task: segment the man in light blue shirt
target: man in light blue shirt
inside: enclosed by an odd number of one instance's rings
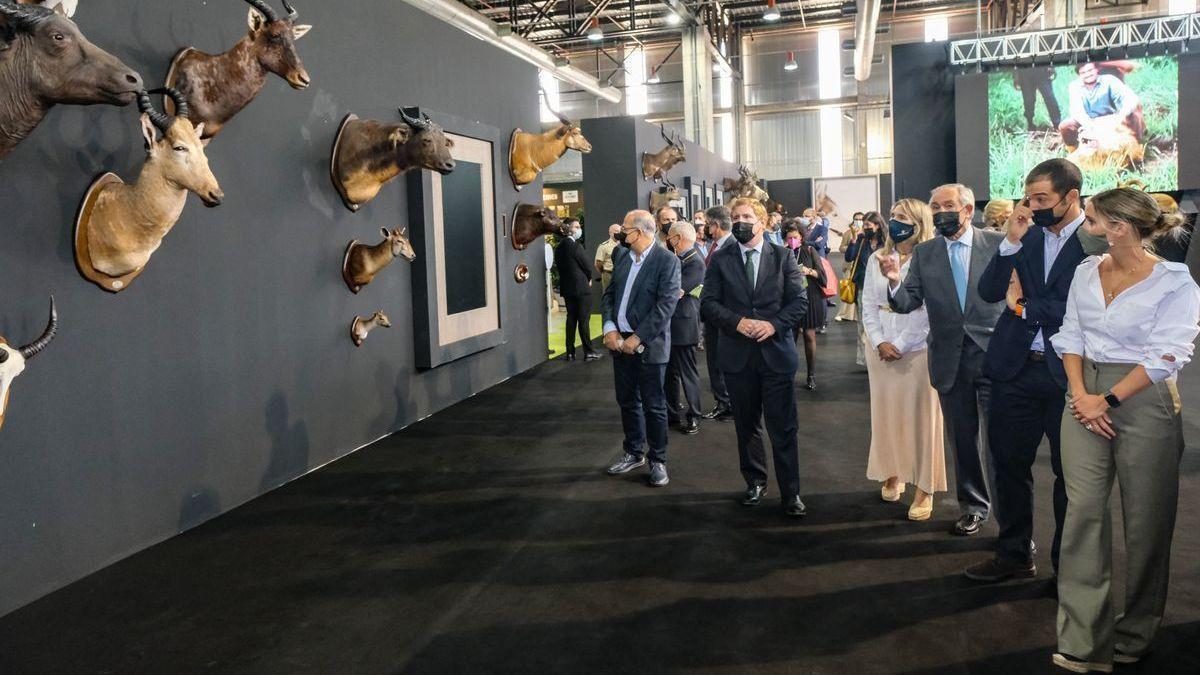
[[[1088,135],[1094,129],[1111,128],[1123,123],[1128,127],[1138,141],[1142,141],[1145,131],[1145,124],[1140,98],[1120,79],[1113,75],[1100,73],[1096,63],[1085,62],[1076,65],[1078,79],[1068,85],[1069,117],[1058,124],[1064,145],[1073,150],[1079,145],[1081,134]]]

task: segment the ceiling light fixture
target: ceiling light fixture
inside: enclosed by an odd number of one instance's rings
[[[798,65],[795,59],[793,51],[787,51],[787,60],[783,68],[787,71],[793,71],[798,69]]]
[[[768,0],[766,9],[763,14],[763,21],[772,22],[778,21],[781,17],[780,12],[776,5],[776,0]]]
[[[604,34],[599,24],[599,20],[596,16],[591,19],[591,24],[586,33],[588,39],[592,41],[602,41]]]
[[[680,24],[682,20],[679,14],[674,11],[671,10],[670,9],[666,15],[665,20],[668,25],[675,26]]]

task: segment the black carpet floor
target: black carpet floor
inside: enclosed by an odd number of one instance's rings
[[[939,495],[932,522],[907,522],[905,505],[880,502],[877,484],[864,479],[870,420],[865,371],[853,364],[853,325],[833,325],[821,344],[817,393],[800,390],[801,459],[808,518],[797,523],[782,516],[776,500],[752,510],[733,501],[740,488],[732,424],[709,423],[692,438],[671,432],[670,486],[648,489],[644,473],[611,479],[601,472],[619,449],[619,424],[609,358],[596,363],[549,362],[174,539],[149,549],[0,619],[0,672],[558,673],[753,672],[826,673],[1050,673],[1056,603],[1049,595],[1048,463],[1043,452],[1036,470],[1040,577],[1033,581],[984,586],[962,579],[961,568],[989,553],[995,526],[971,540],[947,534],[957,512],[951,495]],[[1159,646],[1147,663],[1118,672],[1200,673],[1200,430],[1189,423],[1169,604]],[[1188,411],[1196,411],[1200,387],[1183,388]]]

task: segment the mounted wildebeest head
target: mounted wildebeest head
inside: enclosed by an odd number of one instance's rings
[[[0,426],[2,428],[12,381],[24,371],[26,363],[43,350],[55,336],[58,320],[53,296],[51,296],[49,321],[41,337],[26,346],[14,349],[7,344],[3,337],[0,337]]]
[[[127,105],[133,102],[142,86],[142,77],[115,57],[88,41],[60,6],[55,9],[0,0],[0,158],[4,157],[38,125],[53,105],[60,104],[90,105],[95,104]]]
[[[536,237],[547,234],[555,234],[566,237],[569,233],[560,218],[545,206],[530,204],[518,204],[513,214],[512,241],[513,247],[518,250],[524,250]]]
[[[120,292],[138,275],[180,217],[189,191],[196,194],[207,207],[221,204],[223,193],[209,166],[201,138],[204,124],[194,126],[187,116],[188,107],[181,94],[170,88],[140,93],[141,124],[147,157],[136,183],[126,184],[113,173],[104,174],[90,187],[81,207],[76,226],[76,262],[84,277],[111,292]],[[150,94],[162,92],[174,99],[179,115],[169,116],[153,110]]]
[[[331,179],[348,210],[355,211],[376,196],[383,185],[405,172],[415,169],[427,169],[446,175],[454,171],[455,161],[452,153],[453,141],[447,137],[443,129],[423,113],[417,118],[401,107],[400,112],[403,121],[399,123],[388,123],[371,120],[361,120],[351,113],[344,119],[334,145],[331,162]]]
[[[559,125],[540,134],[527,133],[518,128],[513,133],[510,144],[510,175],[515,186],[519,188],[535,180],[539,173],[553,164],[570,148],[585,154],[590,153],[592,148],[590,143],[584,136],[579,125],[574,123],[567,117],[550,108],[547,99],[547,107],[560,121]],[[546,97],[543,89],[542,96]]]
[[[663,149],[656,153],[642,153],[642,170],[644,179],[652,178],[659,183],[665,181],[667,172],[676,165],[686,161],[685,149],[682,138],[676,135],[669,135],[665,132],[665,128],[660,123],[660,133],[667,144]]]
[[[313,26],[295,24],[299,12],[285,0],[281,2],[287,13],[282,18],[263,0],[245,0],[250,6],[248,15],[249,33],[226,52],[218,55],[210,55],[190,47],[182,50],[174,57],[165,84],[180,90],[189,101],[192,121],[205,124],[205,140],[214,137],[225,124],[253,100],[263,88],[268,74],[272,73],[284,79],[295,89],[306,89],[310,83],[310,77],[303,65],[295,44]],[[173,112],[169,104],[167,112]]]

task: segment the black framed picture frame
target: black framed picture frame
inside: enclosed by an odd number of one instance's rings
[[[506,342],[501,311],[504,285],[500,282],[498,245],[503,236],[498,208],[497,167],[505,167],[501,154],[505,151],[499,130],[480,123],[430,111],[431,118],[445,130],[456,165],[452,172],[444,176],[426,169],[408,173],[409,238],[417,253],[412,276],[413,288],[415,366],[428,370]]]

